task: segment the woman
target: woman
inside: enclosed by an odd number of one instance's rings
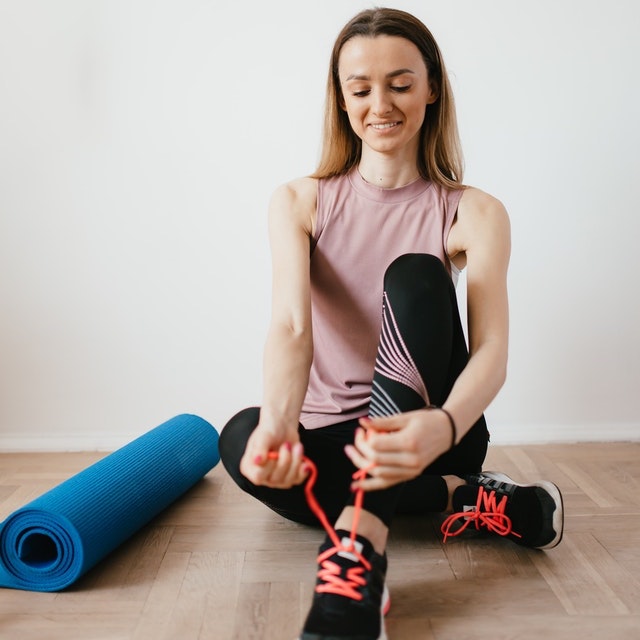
[[[483,413],[504,382],[507,361],[508,313],[506,280],[510,249],[509,217],[500,202],[482,191],[462,185],[462,169],[453,98],[439,49],[428,29],[412,15],[388,8],[362,11],[345,26],[334,45],[329,73],[323,153],[316,173],[278,188],[270,203],[269,224],[273,261],[273,313],[264,353],[264,395],[261,407],[242,410],[223,429],[220,441],[222,461],[238,485],[284,517],[306,524],[318,523],[305,498],[304,485],[312,464],[318,471],[313,493],[335,527],[320,549],[317,589],[301,638],[385,638],[380,612],[389,608],[384,583],[388,529],[395,513],[455,512],[443,530],[450,536],[472,524],[532,547],[549,548],[561,540],[563,522],[561,493],[551,482],[522,487],[503,475],[481,472],[489,437]],[[469,352],[459,318],[453,280],[464,267],[467,274]],[[454,520],[463,524],[452,532]]]

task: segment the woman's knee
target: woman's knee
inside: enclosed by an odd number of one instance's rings
[[[450,277],[444,265],[440,259],[432,254],[420,253],[402,254],[389,265],[385,273],[385,288],[398,285],[405,286],[418,283],[424,286],[434,286],[449,285]]]
[[[455,289],[450,276],[446,268],[439,258],[430,254],[404,254],[392,262],[386,270],[384,282],[384,290],[392,307],[400,312],[404,309],[407,313],[412,314],[418,309],[425,309],[432,313],[434,309],[440,309],[443,313],[449,308],[449,304],[455,297]]]
[[[260,411],[259,407],[250,407],[239,412],[231,418],[221,431],[218,444],[219,448],[220,457],[226,469],[232,474],[239,469],[239,464],[246,448],[247,442],[251,434],[255,429],[259,421]]]

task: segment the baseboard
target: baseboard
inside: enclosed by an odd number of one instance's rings
[[[575,425],[559,424],[521,425],[491,424],[490,431],[492,444],[502,445],[517,444],[533,444],[583,442],[635,442],[640,441],[640,423],[622,423],[620,424],[605,424]]]
[[[491,443],[495,445],[518,445],[575,442],[640,442],[640,423],[619,424],[565,425],[561,424],[521,425],[492,424],[490,429],[491,435]],[[57,435],[2,433],[0,437],[0,452],[10,453],[15,452],[41,452],[114,451],[141,435],[141,433],[101,434],[61,434]]]
[[[0,434],[0,452],[6,453],[29,452],[73,452],[88,451],[109,452],[114,451],[127,444],[141,435],[141,433],[115,434],[63,434],[54,436],[50,435],[21,435],[7,433],[9,434]]]

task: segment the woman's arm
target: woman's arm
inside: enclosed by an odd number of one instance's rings
[[[274,194],[269,207],[269,234],[272,257],[272,314],[264,351],[263,371],[264,389],[259,424],[250,438],[240,466],[242,473],[255,484],[284,488],[301,482],[307,474],[302,467],[302,448],[299,442],[298,429],[301,408],[307,387],[313,350],[311,326],[310,281],[309,276],[310,240],[315,219],[316,199],[316,181],[309,178],[303,178],[279,188]],[[269,451],[278,451],[278,460],[266,458]]]
[[[476,189],[468,188],[460,200],[457,217],[448,237],[447,252],[458,266],[466,266],[467,280],[467,300],[470,360],[455,383],[443,407],[454,417],[457,430],[456,443],[465,435],[495,397],[505,380],[508,348],[508,318],[507,271],[510,254],[510,226],[507,213],[500,201]],[[347,447],[347,453],[356,465],[362,468],[375,464],[370,478],[359,483],[366,490],[379,489],[416,476],[427,466],[448,449],[452,440],[448,418],[442,411],[420,410],[388,417],[361,421],[366,431],[358,431],[354,447]]]
[[[444,406],[454,416],[458,429],[458,441],[470,429],[494,398],[504,383],[506,376],[508,349],[509,319],[507,287],[507,273],[511,248],[509,218],[503,205],[493,197],[477,189],[467,188],[460,202],[457,219],[449,235],[448,247],[449,255],[462,258],[461,264],[466,263],[467,291],[467,307],[470,360],[457,380]]]

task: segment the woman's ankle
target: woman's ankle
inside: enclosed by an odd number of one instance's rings
[[[460,486],[466,485],[466,481],[458,476],[452,475],[442,476],[447,485],[448,495],[447,513],[453,512],[453,505],[452,501],[455,490]]]
[[[388,535],[388,528],[376,515],[361,509],[359,517],[356,533],[364,537],[370,541],[376,553],[382,555],[385,551]],[[335,524],[335,529],[340,529],[352,532],[355,509],[351,506],[347,506],[342,512]]]

